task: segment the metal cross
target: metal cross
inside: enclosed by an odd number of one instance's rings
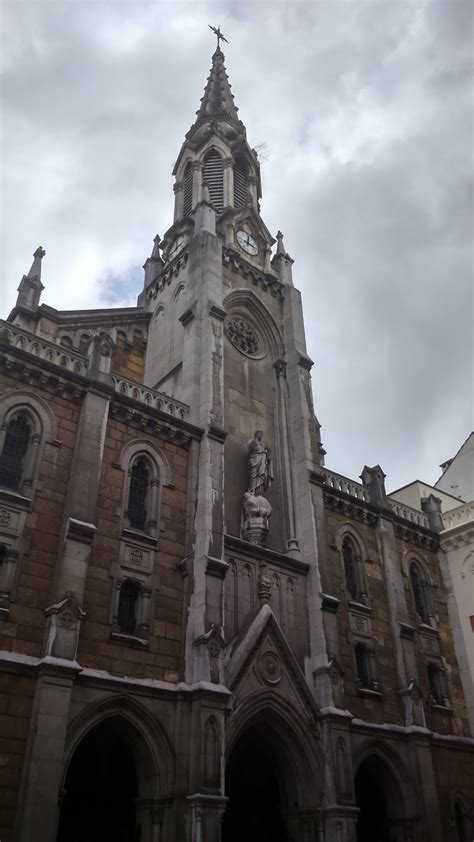
[[[220,30],[220,26],[216,28],[216,27],[209,25],[208,25],[210,29],[214,32],[217,37],[217,46],[219,50],[220,44],[220,40],[225,41],[223,42],[229,43],[227,39],[225,37],[221,32]]]

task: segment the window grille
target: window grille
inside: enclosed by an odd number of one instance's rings
[[[215,208],[217,213],[221,213],[223,209],[223,161],[219,154],[213,150],[205,158],[203,170],[203,181],[207,183],[211,201]]]
[[[353,541],[347,536],[343,539],[342,549],[347,589],[353,599],[357,599],[359,595],[359,591],[357,577],[357,570],[356,566],[357,562],[356,557],[356,549]]]
[[[245,206],[248,201],[248,173],[246,165],[244,161],[238,159],[234,168],[234,205],[236,208]]]
[[[184,178],[184,189],[183,212],[183,216],[189,215],[192,209],[192,201],[193,175],[192,166],[190,162],[185,169]]]
[[[370,675],[368,659],[368,653],[367,648],[364,644],[358,643],[355,647],[355,652],[357,675],[360,686],[367,689],[370,685]]]
[[[121,633],[127,634],[134,634],[136,629],[136,614],[137,604],[140,593],[140,583],[127,579],[121,585],[118,608],[118,614],[117,618]]]
[[[24,458],[28,448],[31,433],[31,429],[27,419],[24,415],[20,414],[11,420],[7,427],[3,449],[0,458],[0,485],[13,489],[17,489],[20,483],[22,474]]]
[[[448,701],[447,688],[443,672],[437,664],[433,663],[429,663],[427,667],[428,677],[431,697],[434,703],[441,706],[446,706]]]
[[[139,459],[133,466],[131,472],[129,496],[127,513],[131,527],[136,529],[143,530],[145,529],[147,517],[146,506],[147,497],[149,482],[149,472],[144,460]]]
[[[0,545],[0,568],[1,568],[6,559],[7,549],[6,545],[1,544],[3,545]]]

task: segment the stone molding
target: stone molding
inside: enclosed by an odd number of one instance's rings
[[[241,275],[246,279],[250,279],[254,286],[258,287],[264,292],[268,292],[274,297],[284,300],[284,288],[280,281],[272,274],[263,272],[245,261],[232,246],[223,247],[223,256],[222,258],[224,266],[232,269],[232,271]]]

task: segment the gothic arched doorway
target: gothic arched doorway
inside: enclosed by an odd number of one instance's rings
[[[100,723],[89,731],[76,748],[67,771],[60,813],[57,842],[141,842],[141,831],[136,808],[136,800],[138,793],[138,778],[134,756],[120,717],[113,717]]]
[[[288,842],[286,819],[288,807],[283,775],[269,741],[254,727],[246,732],[237,742],[230,755],[226,770],[226,794],[229,800],[223,819],[222,830],[222,842]]]
[[[398,834],[405,823],[401,790],[394,774],[387,764],[378,755],[370,755],[361,764],[355,776],[355,790],[357,806],[360,810],[357,825],[357,842],[391,842],[398,839]]]

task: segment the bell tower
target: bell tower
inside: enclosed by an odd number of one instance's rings
[[[306,607],[310,591],[320,591],[314,513],[308,476],[322,464],[324,455],[313,408],[310,375],[312,363],[307,354],[300,294],[292,283],[292,263],[280,232],[273,238],[260,215],[261,183],[259,156],[250,146],[231,91],[222,51],[218,45],[212,57],[211,69],[194,123],[186,135],[173,170],[175,202],[173,223],[161,239],[156,236],[152,253],[145,264],[145,285],[138,304],[151,312],[144,382],[190,405],[192,422],[204,430],[202,441],[195,448],[188,532],[188,554],[184,563],[188,585],[188,616],[186,642],[186,680],[224,680],[222,650],[258,606],[258,579],[267,576],[260,557],[267,551],[310,568],[298,595],[299,613],[318,609]],[[308,665],[326,661],[322,624],[312,618]],[[230,555],[236,552],[253,555],[253,561],[241,563],[234,582],[241,596],[231,595]],[[217,635],[219,654],[213,662],[209,655],[209,636]],[[303,659],[305,634],[294,633],[295,647]]]

